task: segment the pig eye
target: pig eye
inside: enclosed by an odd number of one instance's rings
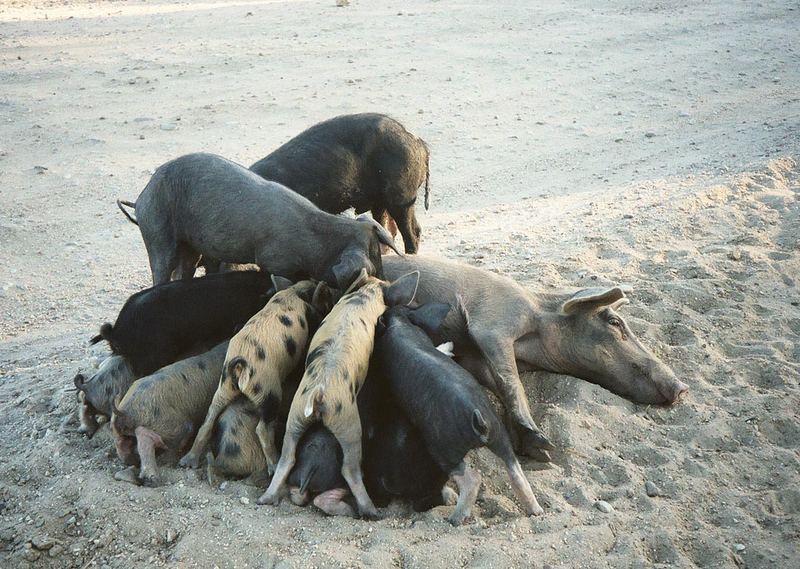
[[[612,326],[619,327],[617,328],[622,328],[623,326],[621,319],[614,317],[612,317],[608,319],[608,323]]]

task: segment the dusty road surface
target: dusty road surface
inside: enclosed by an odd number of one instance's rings
[[[33,2],[3,0],[0,11],[0,567],[641,567],[788,568],[800,566],[800,347],[800,201],[800,5],[794,1],[730,1],[486,2],[353,0],[347,8],[325,1]],[[446,506],[421,515],[395,504],[376,522],[334,519],[286,503],[277,508],[255,506],[261,489],[232,481],[219,490],[164,457],[164,487],[140,488],[113,479],[120,468],[106,428],[90,442],[78,436],[71,377],[94,366],[106,348],[86,345],[103,320],[112,319],[128,295],[148,285],[149,273],[139,232],[116,211],[114,198],[135,199],[157,165],[186,152],[210,150],[248,165],[306,127],[336,114],[362,111],[389,112],[431,144],[433,203],[420,217],[424,230],[421,249],[508,274],[535,290],[621,283],[634,287],[626,314],[634,331],[692,387],[689,400],[671,409],[635,405],[583,381],[550,374],[525,374],[524,380],[535,418],[558,447],[552,464],[522,463],[546,514],[530,519],[521,515],[500,465],[485,451],[470,458],[485,476],[474,521],[457,529],[446,523]],[[594,507],[598,499],[613,506],[608,514]]]

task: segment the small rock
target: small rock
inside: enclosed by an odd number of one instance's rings
[[[51,548],[49,549],[48,554],[51,558],[54,558],[59,556],[64,553],[64,548],[60,545],[56,544]]]
[[[647,138],[652,138],[656,136],[656,133],[651,131],[647,131],[644,136]]]
[[[48,169],[49,168],[40,165],[36,165],[32,168],[36,174],[44,174]]]
[[[745,550],[745,545],[740,543],[736,543],[735,545],[734,543],[734,548],[737,552],[741,552]]]
[[[173,123],[163,123],[160,125],[160,129],[166,131],[172,131],[177,129],[177,125]]]
[[[660,495],[660,489],[653,482],[649,480],[645,482],[645,488],[646,494],[650,497],[655,497]]]
[[[250,502],[249,498],[243,496],[241,497],[240,498],[240,502],[244,505],[249,505],[250,503]]]
[[[336,6],[339,7],[344,7],[349,6],[350,3],[349,0],[336,0]]]
[[[167,530],[165,538],[167,544],[171,544],[175,542],[178,536],[178,532],[170,528],[170,529]]]
[[[736,261],[740,261],[742,257],[742,253],[740,249],[738,248],[734,248],[733,250],[728,253],[728,259]]]
[[[613,507],[607,501],[599,500],[594,503],[595,508],[603,513],[608,514],[614,511]]]
[[[55,545],[55,541],[47,536],[39,536],[31,539],[31,544],[35,549],[40,550],[49,550]]]

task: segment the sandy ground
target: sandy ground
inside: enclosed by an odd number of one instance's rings
[[[800,567],[800,291],[800,165],[800,5],[796,2],[519,2],[515,3],[358,0],[336,9],[334,0],[209,2],[0,2],[0,531],[0,566],[7,567],[548,567]],[[523,465],[546,514],[533,520],[521,516],[498,462],[484,451],[471,458],[486,480],[473,523],[454,529],[446,523],[447,507],[419,515],[394,505],[378,523],[335,519],[285,503],[276,509],[253,505],[261,489],[234,482],[217,491],[191,473],[165,467],[166,485],[155,490],[114,481],[119,466],[106,430],[89,442],[78,435],[71,378],[105,353],[85,341],[150,279],[140,235],[112,205],[116,197],[135,198],[157,165],[185,152],[207,150],[249,164],[310,124],[337,114],[367,110],[391,113],[432,145],[432,210],[419,216],[424,229],[422,250],[503,272],[538,290],[618,282],[633,286],[628,322],[692,389],[689,400],[671,409],[638,406],[574,378],[545,374],[523,376],[535,417],[558,447],[551,466],[528,461]],[[608,515],[593,507],[597,499],[614,506]],[[657,497],[645,494],[647,480],[658,487]]]

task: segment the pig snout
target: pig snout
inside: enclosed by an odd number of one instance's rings
[[[685,397],[689,389],[688,385],[678,380],[670,368],[658,360],[650,362],[649,369],[649,376],[652,384],[656,392],[653,400],[647,402],[665,405],[672,405],[678,402]]]
[[[671,384],[659,390],[666,399],[666,404],[671,405],[679,402],[687,396],[689,388],[686,384],[678,380],[674,380]]]

